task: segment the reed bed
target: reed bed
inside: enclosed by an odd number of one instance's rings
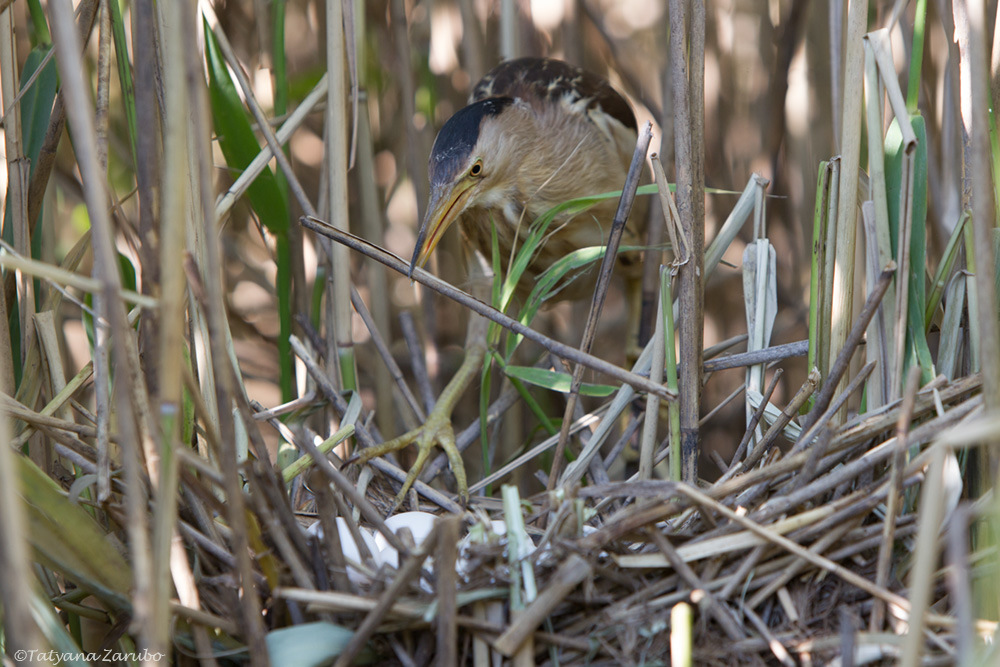
[[[983,665],[997,662],[997,444],[1000,440],[1000,340],[996,288],[998,145],[990,109],[999,60],[987,58],[995,3],[829,3],[829,14],[805,3],[771,3],[767,12],[651,0],[631,13],[599,2],[571,2],[555,20],[533,2],[286,2],[0,1],[0,55],[7,175],[0,259],[0,444],[0,574],[4,651],[12,663],[334,665],[360,664]],[[612,299],[596,295],[586,318],[562,306],[541,308],[563,276],[611,251],[587,248],[556,264],[521,309],[509,299],[528,255],[493,261],[492,299],[476,300],[456,263],[458,238],[445,240],[435,270],[407,273],[414,224],[427,203],[424,161],[435,126],[461,103],[462,93],[499,57],[547,52],[602,70],[635,101],[642,125],[635,160],[653,175],[559,207],[582,210],[603,198],[653,198],[644,287],[649,341],[627,367]],[[490,329],[481,379],[454,415],[455,438],[470,470],[470,502],[461,504],[444,454],[429,462],[398,512],[389,511],[410,463],[406,452],[355,465],[350,455],[422,424],[454,362],[467,323]],[[796,111],[800,57],[814,64],[805,90],[818,104]],[[533,222],[524,254],[542,242],[554,212]],[[758,41],[721,37],[752,23]]]

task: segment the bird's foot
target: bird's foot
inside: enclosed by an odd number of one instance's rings
[[[394,501],[393,512],[401,505],[407,493],[422,470],[436,444],[443,450],[447,457],[456,481],[460,500],[464,505],[468,500],[467,480],[461,454],[457,448],[451,421],[452,405],[442,405],[441,401],[428,416],[424,424],[402,435],[378,445],[357,452],[351,460],[362,463],[394,451],[400,450],[412,444],[416,445],[418,449],[417,458],[409,470],[406,478]]]

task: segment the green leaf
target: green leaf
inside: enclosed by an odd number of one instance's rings
[[[30,161],[32,175],[33,174],[50,120],[52,106],[59,86],[59,79],[55,59],[51,57],[28,88],[22,90],[21,109],[22,137],[24,144],[25,155]],[[35,75],[51,50],[52,46],[37,46],[29,52],[21,76],[22,85]]]
[[[213,120],[220,147],[230,169],[237,173],[243,171],[261,150],[246,110],[229,73],[211,29],[206,22],[206,55],[208,64],[210,101]],[[274,173],[269,169],[264,169],[246,191],[252,206],[265,228],[277,235],[287,232],[289,222],[288,208],[275,179]]]
[[[936,271],[931,282],[931,289],[928,295],[924,319],[924,330],[929,330],[947,284],[950,279],[955,262],[963,246],[964,228],[970,218],[969,211],[962,213],[958,222],[955,226],[943,252]]]
[[[327,622],[314,622],[272,630],[267,634],[266,641],[270,662],[274,665],[295,665],[299,667],[321,667],[329,664],[342,653],[355,633],[350,629]]]
[[[912,217],[910,239],[908,307],[907,311],[906,368],[918,363],[922,370],[922,384],[930,381],[934,375],[933,362],[927,342],[924,321],[926,309],[926,225],[927,203],[927,137],[924,119],[917,114],[910,119],[917,138],[913,167]],[[899,260],[898,242],[900,230],[901,195],[905,184],[901,182],[904,147],[898,123],[894,120],[887,133],[885,142],[886,168],[886,187],[891,239],[894,257]]]
[[[505,366],[504,371],[510,377],[537,386],[562,393],[570,392],[572,378],[570,374],[540,368],[520,366]],[[583,383],[580,388],[580,395],[585,396],[602,397],[611,396],[617,389],[613,386]]]
[[[70,501],[61,488],[30,460],[18,455],[17,460],[21,494],[28,520],[29,536],[36,558],[46,566],[63,574],[78,584],[120,609],[130,609],[128,594],[133,581],[129,564],[108,539],[104,531],[82,507]]]
[[[51,44],[51,36],[46,21],[45,10],[42,8],[40,0],[28,0],[27,4],[31,20],[31,30],[30,35],[34,44],[46,46]]]
[[[119,252],[118,257],[120,274],[122,287],[125,289],[135,291],[137,286],[136,275],[136,271],[130,259],[125,255]],[[94,348],[95,342],[93,318],[90,311],[84,310],[82,314],[85,331],[87,335],[91,351]],[[84,295],[84,302],[91,310],[93,307],[93,294],[89,292]],[[138,322],[133,326],[138,329]]]
[[[828,162],[820,162],[815,198],[813,220],[813,234],[810,273],[809,330],[809,342],[807,368],[819,368],[822,372],[825,368],[825,357],[820,350],[821,338],[828,333],[821,327],[824,297],[824,279],[823,270],[827,249],[826,245],[829,207],[828,202],[830,184],[832,173]]]
[[[530,324],[543,303],[555,296],[583,274],[586,267],[603,259],[605,246],[579,248],[562,257],[545,270],[538,278],[518,316],[519,321],[526,326]],[[523,339],[522,335],[508,335],[504,358],[511,360],[514,351]],[[638,246],[620,246],[618,252],[625,253],[646,249]]]
[[[131,152],[134,164],[138,165],[138,159],[136,143],[138,129],[137,128],[134,85],[128,51],[128,41],[119,0],[112,0],[109,4],[117,67],[121,89],[121,97],[125,110],[125,115],[128,128]]]

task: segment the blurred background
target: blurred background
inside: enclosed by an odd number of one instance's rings
[[[639,122],[653,122],[654,146],[672,179],[673,137],[668,61],[669,32],[666,0],[369,0],[345,4],[357,76],[359,123],[349,128],[355,150],[349,190],[350,230],[409,259],[427,198],[426,159],[437,130],[465,101],[477,79],[505,57],[532,55],[561,58],[607,77],[632,102]],[[705,95],[705,185],[723,192],[741,192],[754,172],[769,180],[766,226],[778,258],[778,313],[772,345],[806,339],[812,217],[819,162],[837,154],[845,3],[798,0],[714,0],[707,4]],[[235,345],[250,397],[270,407],[281,402],[274,239],[245,199],[237,203],[224,223],[228,304]],[[325,1],[299,0],[283,2],[288,99],[275,103],[274,17],[277,0],[220,0],[211,3],[263,110],[278,122],[305,97],[325,72]],[[957,221],[961,174],[952,43],[950,6],[944,0],[930,2],[920,107],[927,120],[930,148],[929,243],[933,248]],[[351,274],[405,372],[411,366],[398,321],[401,311],[414,313],[427,367],[438,391],[461,360],[466,321],[458,306],[427,295],[404,278],[352,255]],[[735,242],[706,288],[705,343],[707,347],[746,331],[740,267],[744,242]],[[123,110],[115,79],[111,83],[109,166],[124,248],[138,248],[135,171],[124,134]],[[76,163],[65,141],[44,211],[52,220],[51,256],[59,261],[85,229]],[[309,198],[325,213],[323,112],[319,106],[290,138],[289,156]],[[913,2],[871,2],[869,25],[889,27],[900,77],[905,81]],[[365,326],[355,314],[351,332],[358,351],[359,384],[367,407],[375,407],[377,388],[387,382]],[[742,401],[734,401],[705,426],[703,441],[727,458],[743,430]],[[313,313],[318,251],[308,233],[303,243],[303,282],[293,284],[295,313]],[[612,296],[596,351],[616,363],[623,363],[621,299]],[[567,343],[578,344],[583,311],[562,303],[543,314],[548,332]],[[460,287],[464,282],[458,232],[450,232],[429,268]],[[721,403],[745,378],[741,369],[711,375],[704,390],[703,413]],[[74,365],[80,368],[90,357],[79,312],[67,306],[64,325]],[[737,199],[721,192],[707,197],[705,228],[709,242]],[[785,374],[771,402],[784,403],[805,379],[805,359],[784,362]],[[15,3],[20,54],[28,54],[34,36],[28,12]],[[223,191],[238,174],[214,145],[217,192]],[[376,418],[386,436],[406,425],[394,410],[381,409]],[[303,212],[290,197],[289,212],[292,222]],[[476,413],[471,399],[459,426]],[[513,443],[524,439],[530,430],[512,435]],[[87,50],[96,60],[94,39]]]

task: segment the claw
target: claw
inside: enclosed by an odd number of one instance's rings
[[[450,418],[450,414],[453,406],[444,404],[439,403],[423,425],[400,436],[376,446],[362,450],[351,457],[348,462],[356,462],[363,464],[376,457],[400,450],[412,444],[416,444],[418,448],[417,458],[409,470],[406,478],[394,501],[393,511],[399,507],[426,463],[435,444],[445,452],[455,477],[460,499],[464,505],[468,502],[468,493],[467,480],[461,455],[456,445]]]
[[[400,505],[424,466],[435,444],[445,452],[456,481],[461,502],[466,505],[469,498],[466,474],[460,452],[457,448],[451,422],[452,411],[481,368],[485,355],[485,320],[473,317],[470,321],[470,331],[467,342],[468,350],[461,366],[441,393],[435,406],[423,425],[398,437],[357,453],[357,462],[364,463],[378,456],[401,449],[415,443],[418,448],[417,459],[409,471],[402,487],[396,497],[392,512]]]

